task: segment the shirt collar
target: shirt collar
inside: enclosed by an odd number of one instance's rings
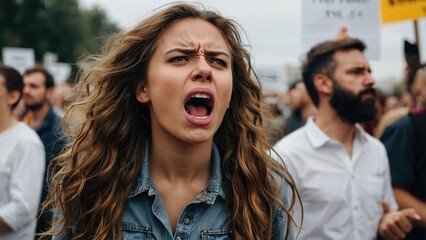
[[[355,138],[357,138],[362,141],[367,141],[368,136],[370,136],[362,127],[359,123],[356,123],[355,126]]]
[[[199,194],[196,198],[196,201],[200,201],[210,203],[208,204],[213,204],[215,200],[218,195],[225,199],[224,183],[221,168],[221,158],[218,150],[215,144],[213,144],[212,153],[212,159],[213,163],[212,176],[206,189]],[[138,175],[127,198],[130,198],[147,191],[149,196],[156,194],[155,187],[150,177],[149,172],[149,166],[150,154],[149,147],[151,142],[147,141],[145,145],[144,152],[144,157],[141,170]]]
[[[312,116],[308,118],[306,125],[306,134],[313,148],[317,148],[321,147],[327,143],[332,141],[332,139],[325,134],[318,126],[314,121],[314,117]],[[355,125],[355,139],[361,140],[362,141],[366,141],[367,139],[367,134],[357,122]]]

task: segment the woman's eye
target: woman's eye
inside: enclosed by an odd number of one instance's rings
[[[210,61],[211,63],[216,64],[221,66],[226,67],[226,62],[224,60],[216,58],[212,58]]]
[[[173,57],[168,61],[173,62],[180,62],[188,60],[188,58],[184,56],[175,56],[177,57]]]

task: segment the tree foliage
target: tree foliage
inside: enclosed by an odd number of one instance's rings
[[[34,48],[37,62],[42,62],[44,52],[52,52],[58,54],[58,61],[74,64],[83,53],[97,53],[104,43],[108,36],[119,30],[116,24],[112,23],[107,17],[104,11],[98,7],[91,9],[81,9],[77,0],[0,0],[0,48],[7,47],[15,47]]]

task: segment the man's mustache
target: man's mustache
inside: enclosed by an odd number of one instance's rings
[[[371,87],[368,88],[363,90],[358,94],[359,99],[360,98],[362,98],[362,96],[366,94],[370,94],[374,96],[375,98],[376,96],[376,92],[375,88]]]

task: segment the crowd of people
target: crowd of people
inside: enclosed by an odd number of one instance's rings
[[[366,47],[362,40],[350,37],[346,28],[334,38],[320,43],[309,50],[301,66],[302,78],[290,85],[288,91],[279,95],[273,105],[268,103],[251,64],[251,57],[242,41],[239,24],[213,11],[205,9],[201,4],[176,3],[160,9],[131,29],[117,33],[108,41],[100,54],[86,57],[74,86],[67,82],[57,85],[49,72],[40,66],[29,69],[22,75],[9,66],[0,65],[0,240],[19,239],[189,239],[287,239],[387,239],[426,239],[426,111],[426,68],[419,67],[401,96],[386,94],[376,88],[369,63],[364,54]]]

